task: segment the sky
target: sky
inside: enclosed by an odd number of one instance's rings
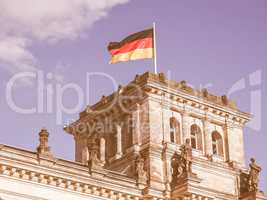
[[[117,89],[117,84],[125,85],[133,79],[136,74],[141,74],[147,71],[153,72],[153,64],[151,60],[143,60],[132,62],[126,62],[112,65],[108,64],[110,56],[107,50],[108,43],[112,41],[119,41],[129,34],[149,28],[156,22],[158,71],[170,74],[171,79],[179,81],[185,80],[193,86],[197,88],[207,87],[210,92],[219,95],[226,94],[237,103],[239,109],[254,114],[254,119],[246,127],[244,133],[246,159],[248,163],[250,157],[255,157],[263,170],[261,174],[261,189],[267,192],[267,163],[266,154],[267,130],[266,117],[267,85],[266,81],[267,71],[267,0],[252,1],[248,0],[222,1],[206,0],[198,1],[189,0],[185,1],[179,0],[160,1],[150,0],[143,1],[133,0],[59,0],[55,1],[17,0],[0,0],[0,114],[2,122],[0,137],[0,143],[35,151],[38,144],[38,133],[42,127],[47,128],[50,134],[49,143],[54,154],[58,157],[74,161],[74,138],[63,131],[64,124],[77,119],[79,114],[88,104],[92,104],[100,99],[102,95],[108,95]],[[13,79],[19,74],[24,76],[11,84]],[[41,84],[46,89],[41,94],[39,90]],[[67,85],[75,89],[62,90]],[[38,73],[35,78],[29,76]]]

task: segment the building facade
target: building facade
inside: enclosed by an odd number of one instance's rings
[[[164,74],[154,74],[148,72],[142,75],[136,75],[135,79],[126,86],[119,86],[117,91],[108,96],[103,96],[99,102],[92,106],[88,106],[79,116],[78,120],[64,127],[65,131],[73,136],[75,143],[75,162],[66,161],[54,157],[48,145],[48,132],[43,128],[39,134],[40,142],[36,152],[31,152],[3,145],[0,146],[0,197],[5,200],[44,199],[137,199],[151,199],[208,200],[217,199],[226,200],[267,199],[258,187],[258,177],[261,169],[252,158],[248,168],[245,163],[243,132],[244,125],[252,118],[250,114],[239,111],[235,103],[225,96],[216,96],[209,93],[207,89],[197,90],[192,88],[184,81],[178,82],[166,79]]]

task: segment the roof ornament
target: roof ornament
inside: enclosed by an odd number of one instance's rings
[[[250,169],[249,172],[248,187],[249,186],[248,188],[249,192],[254,192],[258,191],[259,175],[261,171],[261,167],[260,166],[256,164],[256,162],[254,158],[252,158],[250,159],[251,163],[249,165]]]
[[[228,105],[229,101],[227,95],[222,95],[224,96],[221,96],[222,103],[225,105]]]
[[[208,92],[207,88],[203,88],[201,92],[202,92],[203,97],[207,98],[208,96]]]
[[[39,133],[39,146],[37,148],[37,153],[40,155],[50,156],[52,155],[50,149],[49,145],[48,147],[48,142],[49,134],[45,128],[42,128],[40,132]]]
[[[37,156],[39,163],[39,164],[44,165],[53,166],[56,162],[56,160],[53,155],[48,144],[48,142],[49,134],[45,128],[44,129],[43,127],[39,133],[39,146],[37,148]]]

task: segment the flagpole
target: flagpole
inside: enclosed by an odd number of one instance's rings
[[[157,74],[157,61],[156,46],[156,31],[155,22],[153,22],[153,55],[154,69],[154,73]]]

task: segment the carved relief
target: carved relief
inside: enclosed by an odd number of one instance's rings
[[[240,192],[243,194],[249,192],[257,192],[258,190],[259,175],[261,170],[261,167],[257,165],[255,159],[253,158],[250,159],[251,162],[249,166],[250,168],[249,173],[241,173],[240,178],[241,182],[240,187]]]
[[[94,136],[90,136],[92,137],[88,139],[88,143],[87,143],[89,155],[88,165],[89,171],[90,174],[92,171],[92,169],[101,169],[103,167],[103,163],[101,161],[98,157],[99,151],[99,147],[97,143],[97,138],[93,135]]]
[[[251,158],[251,162],[249,166],[250,166],[249,177],[248,181],[249,191],[258,191],[259,174],[261,170],[261,167],[257,165],[255,159],[253,158]]]
[[[172,184],[171,182],[172,187],[173,187],[179,183],[179,181],[191,175],[193,175],[192,170],[192,148],[190,144],[190,139],[186,139],[186,143],[183,145],[182,145],[180,149],[181,153],[179,155],[176,151],[174,154],[172,158],[171,164],[172,170]]]
[[[192,148],[190,144],[190,139],[187,138],[185,144],[181,146],[181,154],[182,160],[184,164],[185,169],[184,167],[185,172],[191,173],[192,171]]]
[[[144,167],[144,159],[139,155],[138,155],[135,162],[135,171],[137,182],[137,184],[141,184],[146,185],[147,183],[148,178],[147,177],[147,173]]]

